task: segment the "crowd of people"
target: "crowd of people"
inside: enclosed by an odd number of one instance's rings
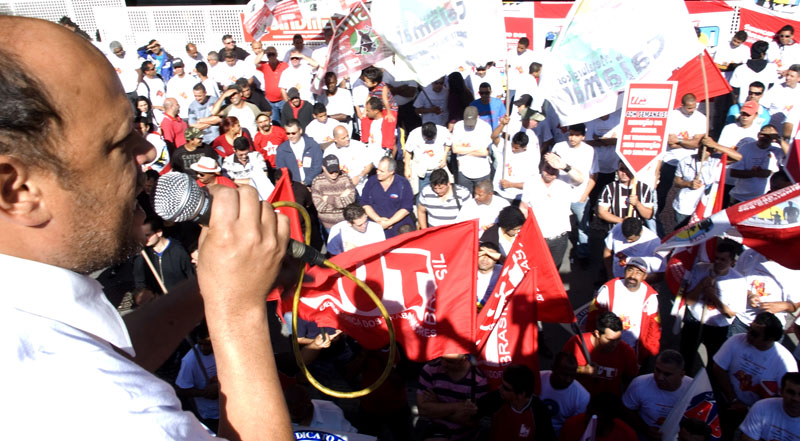
[[[428,85],[395,80],[390,71],[370,66],[354,79],[324,71],[332,29],[323,31],[326,44],[311,51],[297,34],[281,61],[276,48],[255,40],[247,51],[225,34],[222,49],[202,55],[190,41],[180,57],[172,56],[154,39],[134,53],[111,41],[106,57],[116,72],[134,115],[133,126],[155,151],[139,164],[148,181],[138,199],[148,216],[138,227],[146,240],[144,252],[112,270],[129,273],[133,285],[123,308],[142,313],[203,271],[203,259],[214,259],[199,243],[199,227],[189,224],[165,225],[153,212],[149,196],[159,175],[171,170],[186,173],[215,194],[252,187],[262,201],[268,198],[280,177],[288,173],[296,199],[311,214],[312,244],[331,256],[416,230],[477,219],[480,227],[476,304],[479,311],[496,284],[503,263],[528,216],[536,218],[555,265],[585,271],[596,288],[582,334],[573,336],[553,358],[551,369],[537,372],[516,364],[505,367],[500,388],[493,390],[469,354],[450,354],[421,365],[363,348],[343,332],[290,316],[281,324],[270,304],[271,347],[291,421],[299,426],[375,435],[381,440],[492,439],[579,440],[593,415],[598,416],[597,440],[661,440],[663,421],[683,395],[701,363],[709,372],[719,413],[718,421],[701,414],[681,421],[678,440],[709,441],[712,437],[796,441],[800,428],[800,374],[785,331],[800,303],[800,295],[791,287],[797,273],[730,239],[719,239],[713,261],[695,264],[687,278],[679,346],[663,345],[659,303],[671,303],[664,293],[667,254],[655,250],[668,233],[689,223],[704,193],[725,177],[725,206],[752,199],[790,184],[784,168],[800,122],[800,51],[792,26],[784,26],[771,43],[759,42],[746,49],[747,34],[741,30],[719,48],[714,59],[734,91],[714,99],[708,107],[689,92],[669,117],[667,151],[651,169],[635,177],[615,153],[621,111],[579,124],[564,126],[537,84],[546,64],[525,38],[495,61],[507,63],[508,89],[494,61],[470,71],[450,73]],[[209,317],[156,371],[208,428],[217,432],[220,421],[220,381],[215,354],[228,341],[213,339],[222,327],[218,316]],[[394,363],[392,373],[382,386],[353,406],[322,399],[303,379],[286,339],[294,319],[304,361],[315,376],[354,390],[373,382],[386,362]],[[799,215],[786,209],[778,222],[796,223]],[[230,349],[225,347],[223,363],[230,369]],[[705,348],[705,364],[697,352],[701,343]]]

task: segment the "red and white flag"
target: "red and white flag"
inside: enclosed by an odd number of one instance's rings
[[[575,321],[574,313],[557,269],[531,209],[529,209],[527,218],[516,238],[507,257],[494,289],[478,316],[479,327],[476,331],[476,343],[479,351],[486,342],[488,336],[500,319],[510,297],[517,293],[527,294],[527,289],[517,290],[518,286],[527,272],[533,267],[537,268],[535,288],[539,314],[538,321],[570,323]]]
[[[659,246],[659,250],[693,246],[707,241],[722,234],[727,234],[734,237],[740,237],[744,245],[754,249],[771,260],[791,269],[800,269],[800,253],[795,252],[800,246],[800,182],[772,192],[754,199],[737,204],[698,222],[689,225],[676,232]]]
[[[478,227],[477,220],[457,224],[426,229],[404,234],[385,241],[359,247],[333,257],[333,262],[349,271],[369,286],[381,300],[390,315],[398,344],[402,346],[409,360],[420,362],[431,360],[445,354],[474,352]],[[367,349],[380,349],[389,343],[387,326],[377,307],[367,295],[351,281],[332,269],[315,267],[307,273],[308,281],[303,284],[299,306],[299,314],[303,319],[313,321],[319,325],[341,329]]]
[[[271,26],[275,20],[279,23],[302,19],[301,12],[297,0],[284,0],[280,1],[272,0],[251,0],[246,4],[243,20],[243,28],[257,40],[267,33],[267,28]]]

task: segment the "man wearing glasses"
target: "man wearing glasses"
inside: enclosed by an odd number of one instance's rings
[[[237,46],[236,42],[230,34],[227,34],[222,37],[222,41],[224,46],[217,52],[221,54],[226,50],[232,50],[234,54],[236,59],[241,60],[245,60],[250,54],[245,50]]]
[[[770,191],[769,179],[773,173],[777,172],[789,148],[788,144],[781,139],[776,128],[771,125],[766,125],[759,132],[755,141],[747,138],[737,150],[743,158],[730,167],[730,176],[736,179],[735,185],[730,194],[731,200],[731,205],[756,198]]]
[[[505,107],[500,99],[493,97],[491,85],[487,82],[482,82],[479,87],[479,92],[480,98],[474,101],[469,105],[477,107],[480,119],[490,124],[493,131],[498,126],[500,117],[505,116]]]
[[[800,63],[800,45],[793,40],[794,30],[793,26],[789,25],[785,25],[775,34],[774,39],[769,45],[767,52],[767,60],[776,64],[778,69],[778,74],[782,77],[786,76],[787,72],[787,68],[793,64]]]
[[[162,77],[165,82],[169,81],[173,74],[173,69],[172,62],[173,56],[163,49],[158,41],[153,38],[148,44],[137,49],[138,56],[145,60],[152,61],[158,74]]]
[[[754,121],[754,125],[759,128],[769,123],[770,119],[769,110],[759,103],[766,89],[765,84],[759,81],[754,81],[749,85],[745,100],[745,101],[752,101],[758,104],[758,112]],[[742,108],[742,104],[737,102],[730,107],[726,117],[725,125],[735,123],[738,119]]]

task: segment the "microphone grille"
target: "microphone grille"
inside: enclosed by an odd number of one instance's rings
[[[192,220],[197,214],[204,198],[204,194],[195,181],[185,174],[177,172],[169,172],[159,177],[155,189],[153,196],[153,204],[155,212],[165,220],[176,222],[182,222]]]

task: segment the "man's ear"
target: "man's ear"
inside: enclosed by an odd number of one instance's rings
[[[39,226],[49,221],[51,216],[44,203],[42,187],[43,173],[32,173],[31,167],[12,157],[5,155],[0,155],[0,217],[15,224],[26,226]]]

